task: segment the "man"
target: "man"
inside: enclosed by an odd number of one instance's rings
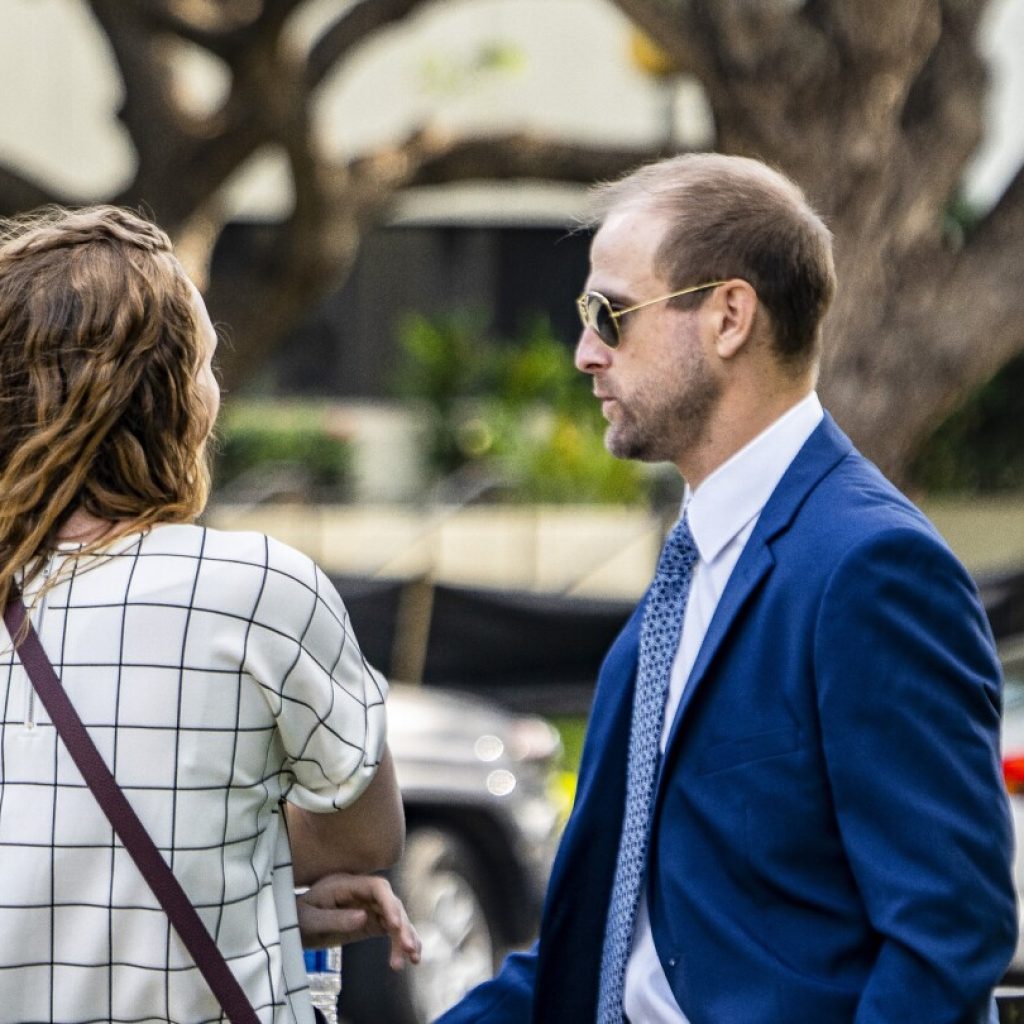
[[[686,481],[683,517],[670,536],[651,590],[609,652],[600,674],[574,808],[553,870],[539,942],[442,1018],[445,1024],[521,1022],[671,1024],[974,1024],[995,1019],[991,993],[1012,954],[1017,926],[1010,867],[1011,832],[999,761],[1000,676],[988,628],[970,579],[928,522],[850,445],[815,396],[821,322],[835,289],[830,235],[794,184],[756,161],[705,153],[655,163],[602,190],[603,218],[593,243],[576,365],[589,376],[608,423],[606,445],[617,457],[673,461]]]

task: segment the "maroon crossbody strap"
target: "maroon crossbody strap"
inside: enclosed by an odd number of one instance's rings
[[[231,1024],[260,1024],[257,1015],[193,906],[119,787],[68,698],[27,616],[25,607],[19,596],[13,596],[4,610],[4,621],[13,640],[24,635],[17,646],[20,659],[57,731],[122,843],[137,865],[216,997]]]

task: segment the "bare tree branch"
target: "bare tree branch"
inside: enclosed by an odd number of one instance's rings
[[[229,3],[215,6],[211,4],[192,5],[188,9],[191,18],[183,12],[180,4],[170,4],[165,0],[145,0],[137,6],[140,19],[152,32],[170,34],[221,57],[225,59],[231,49],[226,44],[239,27],[239,20],[230,16],[237,5]]]
[[[408,186],[477,179],[503,180],[520,179],[591,183],[595,176],[616,176],[655,154],[641,149],[607,150],[522,134],[495,136],[485,139],[456,137],[425,129],[412,135],[402,146],[388,147],[352,163],[330,169],[292,155],[299,204],[289,221],[267,227],[243,268],[212,281],[208,301],[215,316],[230,323],[240,344],[221,353],[221,369],[228,388],[244,377],[246,369],[266,356],[279,336],[312,303],[326,295],[347,274],[356,256],[361,233],[380,220],[398,193]]]
[[[715,76],[714,63],[706,49],[701,45],[700,26],[695,9],[700,5],[694,0],[616,0],[616,4],[622,11],[669,55],[679,72],[695,74],[706,84]]]
[[[925,239],[935,244],[943,227],[941,213],[943,203],[950,200],[962,183],[963,168],[981,141],[988,73],[975,42],[982,4],[944,1],[942,5],[943,31],[909,93],[902,115],[907,173],[903,174],[898,206],[902,213],[904,239],[908,250]]]
[[[275,5],[265,4],[263,10],[274,7],[274,19],[267,12],[258,22],[240,27],[233,36],[223,39],[220,49],[233,63],[229,65],[232,77],[228,97],[216,112],[202,119],[188,118],[172,103],[163,120],[132,123],[132,134],[139,144],[140,160],[136,178],[117,200],[127,204],[146,203],[173,234],[208,203],[210,199],[261,146],[276,142],[288,148],[297,131],[305,147],[311,146],[303,128],[306,118],[304,108],[309,98],[301,82],[301,68],[279,44],[283,25],[298,0],[279,0]],[[95,3],[117,2],[113,0],[91,0]]]
[[[898,230],[890,269],[892,278],[877,290],[876,317],[862,315],[844,324],[833,339],[833,353],[823,377],[823,392],[833,411],[862,447],[892,478],[900,480],[918,446],[970,393],[990,379],[1008,361],[1024,351],[1024,323],[1020,295],[1020,268],[1024,263],[1024,169],[989,216],[959,249],[949,238],[903,249]],[[855,284],[852,295],[863,305],[865,290]]]
[[[609,147],[589,145],[527,133],[466,137],[457,137],[427,129],[412,136],[403,146],[357,162],[351,166],[355,175],[380,175],[393,181],[392,187],[421,186],[471,180],[506,181],[520,179],[540,179],[553,182],[577,183],[617,177],[644,161],[667,155],[667,151],[644,147]]]
[[[907,54],[927,54],[938,40],[941,24],[941,0],[909,0],[896,4],[881,0],[864,0],[855,4],[831,4],[827,7],[830,26],[830,36],[839,52],[854,58],[860,71],[874,73],[903,65]]]
[[[1024,265],[1024,168],[1020,168],[996,206],[970,235],[947,279],[941,283],[931,312],[938,326],[952,333],[946,340],[946,348],[957,348],[964,353],[965,361],[978,364],[977,377],[985,380],[1003,362],[1021,350],[1024,319],[1021,315],[1021,269]],[[972,340],[964,345],[965,334]]]
[[[307,81],[311,88],[317,86],[339,63],[353,49],[374,33],[389,25],[401,20],[418,7],[423,6],[426,0],[359,0],[345,12],[322,33],[311,49],[307,62]]]
[[[1010,182],[1000,198],[976,228],[971,237],[969,251],[974,259],[990,257],[996,249],[1009,240],[1024,245],[1024,167],[1020,167]],[[1024,263],[1019,260],[1006,268],[1014,274],[1019,285],[1021,268]]]

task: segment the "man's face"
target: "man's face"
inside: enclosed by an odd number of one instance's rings
[[[699,311],[674,310],[669,303],[658,303],[625,315],[619,320],[620,342],[616,349],[609,348],[589,327],[583,330],[576,349],[576,368],[593,376],[593,389],[608,423],[604,445],[615,457],[676,463],[703,442],[710,418],[719,400],[723,386],[703,345]],[[663,220],[652,212],[635,206],[611,212],[595,236],[591,249],[591,270],[586,286],[605,295],[617,310],[667,294],[681,285],[664,279],[654,266],[654,257],[664,230]]]

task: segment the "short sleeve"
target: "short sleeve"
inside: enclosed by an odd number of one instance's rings
[[[311,812],[328,812],[347,806],[361,794],[375,774],[386,741],[386,680],[363,657],[341,598],[325,574],[306,556],[266,538],[266,570],[256,606],[245,656],[245,670],[261,685],[274,717],[285,756],[285,796],[291,802]]]

